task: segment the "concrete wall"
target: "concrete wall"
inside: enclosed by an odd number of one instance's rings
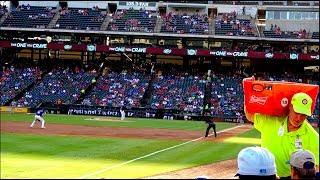
[[[68,7],[73,8],[92,8],[93,6],[97,6],[102,9],[106,9],[108,7],[108,3],[105,1],[67,1],[68,3]],[[29,4],[32,6],[41,6],[45,7],[48,6],[55,7],[59,5],[59,1],[19,1],[19,3],[20,5],[25,4],[25,5]]]
[[[57,7],[59,5],[59,1],[19,1],[19,5],[23,5],[23,4],[25,5],[30,4],[30,6],[39,6],[44,7],[48,6],[53,7]]]
[[[201,9],[191,8],[185,9],[187,8],[181,8],[167,7],[167,13],[169,12],[173,12],[183,14],[183,13],[192,14],[207,14],[208,12],[208,10],[206,9]],[[199,12],[196,12],[196,10],[199,10]],[[175,10],[178,9],[178,11]]]

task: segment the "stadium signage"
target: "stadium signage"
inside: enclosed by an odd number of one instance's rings
[[[94,45],[87,45],[87,51],[92,52],[92,51],[96,51],[96,46]]]
[[[248,56],[248,52],[234,52],[233,51],[232,56],[237,57],[247,57]],[[228,54],[227,53],[227,55],[228,55]]]
[[[146,53],[146,48],[133,48],[132,47],[131,52],[135,52]]]
[[[194,55],[197,55],[197,50],[192,49],[188,49],[187,51],[187,55],[192,55],[190,56]]]
[[[170,49],[164,49],[163,52],[165,54],[169,54],[173,51]]]
[[[68,114],[85,115],[95,115],[112,116],[120,116],[120,114],[119,110],[115,109],[114,110],[106,109],[84,108],[71,108],[68,110]],[[133,112],[127,111],[126,114],[126,116],[131,117],[135,115]]]
[[[210,55],[219,56],[226,56],[226,51],[210,51]]]
[[[266,53],[265,56],[265,58],[273,58],[274,54],[272,53]]]
[[[292,53],[290,55],[290,59],[294,60],[298,60],[298,56],[299,58],[298,54]]]
[[[312,58],[310,59],[314,59],[319,60],[319,55],[313,56],[314,55],[309,56]]]
[[[28,48],[39,49],[62,50],[70,50],[79,52],[81,51],[85,51],[89,52],[93,51],[102,52],[107,52],[111,51],[116,52],[124,52],[143,53],[147,53],[151,55],[162,55],[166,54],[168,55],[187,56],[185,55],[194,56],[194,55],[201,56],[240,57],[244,57],[260,59],[279,59],[302,60],[308,60],[306,61],[315,60],[319,60],[319,55],[315,54],[279,53],[269,53],[254,51],[245,52],[241,51],[236,51],[236,52],[220,50],[216,51],[212,51],[204,49],[196,49],[174,48],[148,47],[147,48],[133,47],[117,46],[119,47],[112,47],[105,45],[97,45],[75,44],[66,44],[63,42],[38,43],[15,42],[5,41],[0,41],[0,47],[7,48]]]
[[[45,49],[47,48],[47,44],[31,43],[11,43],[11,47],[24,48],[28,48],[41,49]]]
[[[248,56],[248,52],[236,52],[238,51],[234,52],[220,51],[210,51],[210,53],[208,54],[215,56],[226,56],[241,57],[246,57]]]
[[[72,45],[64,45],[64,49],[67,50],[68,50],[72,49]]]
[[[113,48],[115,47],[109,47],[110,52],[111,51],[120,52],[129,52],[142,53],[146,53],[147,49],[148,48],[134,48],[118,47]]]
[[[110,52],[111,51],[120,52],[125,52],[125,47],[114,47],[116,48],[112,47],[109,47]]]
[[[147,2],[126,2],[126,6],[135,6],[144,7],[148,7],[149,5],[149,3]]]

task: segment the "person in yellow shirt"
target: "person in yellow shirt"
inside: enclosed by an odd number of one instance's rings
[[[311,125],[306,121],[307,116],[311,116],[312,98],[308,94],[302,93],[296,93],[292,98],[289,107],[289,111],[288,115],[283,117],[273,116],[257,113],[248,113],[244,106],[245,113],[248,120],[254,123],[254,127],[261,133],[261,147],[267,148],[269,150],[274,154],[276,162],[277,171],[277,175],[281,178],[285,179],[286,178],[290,179],[291,174],[289,160],[292,153],[299,149],[305,149],[310,151],[315,154],[316,157],[319,157],[319,135]],[[318,169],[319,163],[319,159],[316,159],[316,164]]]

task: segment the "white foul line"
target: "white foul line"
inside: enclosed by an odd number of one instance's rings
[[[104,168],[95,172],[79,177],[78,179],[84,179],[94,175],[96,175],[109,170],[122,166],[141,159],[157,154],[161,152],[162,152],[178,147],[187,144],[191,142],[197,141],[203,138],[204,137],[201,137],[194,139],[177,145],[167,148],[151,153],[137,158],[135,159],[130,160],[116,165],[114,165],[110,167]],[[241,126],[236,126],[231,128],[225,129],[221,131],[217,132],[217,134],[231,130],[235,129],[239,127],[241,127],[244,125],[239,125]],[[213,133],[211,134],[209,134],[208,137],[213,135]]]

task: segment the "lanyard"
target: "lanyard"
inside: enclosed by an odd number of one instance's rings
[[[284,122],[286,121],[283,121],[280,126],[278,130],[278,136],[283,136],[284,134]]]

